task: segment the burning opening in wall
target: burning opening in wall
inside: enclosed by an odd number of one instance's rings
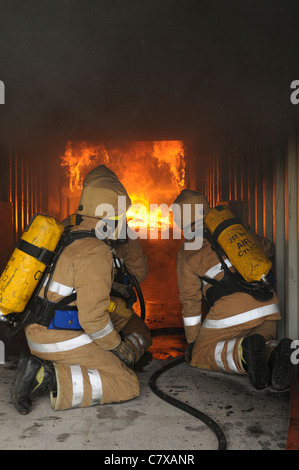
[[[73,143],[68,141],[65,152],[61,157],[61,166],[65,173],[65,183],[63,189],[62,214],[63,218],[76,210],[79,202],[83,181],[87,173],[97,166],[103,164],[114,171],[125,187],[131,199],[132,207],[127,213],[128,224],[132,229],[160,228],[172,222],[168,214],[163,214],[160,206],[150,208],[150,204],[158,206],[162,204],[171,205],[175,197],[185,184],[185,170],[184,149],[182,141],[155,141],[153,142],[141,142],[125,143],[121,145],[103,144],[88,144],[84,142]]]
[[[146,311],[146,322],[151,329],[170,328],[182,328],[181,310],[178,295],[176,277],[176,255],[178,247],[182,240],[161,236],[163,229],[172,229],[172,211],[163,212],[160,205],[166,205],[170,207],[177,195],[185,186],[185,154],[183,142],[178,140],[170,141],[150,141],[115,143],[102,143],[68,142],[64,153],[61,157],[61,166],[63,182],[61,204],[61,215],[62,219],[75,212],[78,207],[84,178],[91,170],[99,165],[104,164],[116,174],[126,189],[131,199],[132,205],[127,212],[127,219],[129,227],[137,232],[149,263],[149,276],[141,285],[145,301]],[[160,358],[181,355],[185,340],[179,336],[173,337],[158,336],[153,338],[154,343],[152,349],[155,358]],[[161,234],[157,237],[141,236],[145,232],[157,231]],[[134,306],[135,311],[139,314],[138,307]]]

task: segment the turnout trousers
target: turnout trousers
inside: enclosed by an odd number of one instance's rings
[[[241,344],[244,337],[254,334],[261,334],[265,339],[267,347],[267,355],[270,355],[271,350],[276,346],[276,324],[280,317],[278,300],[275,294],[271,300],[266,302],[257,301],[248,294],[240,293],[235,293],[219,299],[210,310],[203,322],[193,348],[190,365],[202,369],[218,371],[223,371],[229,373],[246,374],[241,362],[242,354]]]
[[[87,407],[99,404],[112,403],[118,403],[132,399],[138,396],[140,392],[139,381],[134,371],[130,369],[110,351],[101,348],[83,331],[50,330],[37,324],[33,324],[26,327],[26,335],[29,348],[31,353],[45,360],[53,362],[55,368],[57,383],[57,392],[50,392],[51,404],[54,410],[62,410],[81,407]],[[141,318],[134,313],[123,328],[120,334],[124,336],[128,335],[136,348],[143,352],[150,346],[151,340],[149,331]],[[115,326],[122,323],[112,319]]]

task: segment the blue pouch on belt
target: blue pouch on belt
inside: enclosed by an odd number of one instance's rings
[[[78,315],[78,311],[76,308],[72,309],[68,308],[70,309],[64,310],[55,310],[55,313],[53,318],[48,328],[49,329],[77,330],[76,331],[82,330],[82,328],[79,322]]]

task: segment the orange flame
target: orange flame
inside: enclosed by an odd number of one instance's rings
[[[182,141],[155,141],[153,142],[135,142],[118,145],[104,144],[91,145],[84,142],[74,143],[68,142],[64,153],[61,157],[61,165],[65,172],[67,184],[63,192],[67,197],[80,196],[83,181],[87,173],[100,164],[104,164],[114,171],[125,187],[131,199],[132,206],[127,213],[128,225],[135,231],[155,229],[162,230],[172,225],[171,213],[163,213],[160,206],[150,210],[150,204],[166,204],[171,205],[174,199],[184,186],[185,182],[185,170],[184,149]]]
[[[77,146],[75,154],[73,151],[71,142],[67,142],[65,153],[61,158],[61,166],[66,168],[66,173],[69,183],[68,187],[71,192],[77,191],[81,191],[85,174],[93,168],[100,164],[105,164],[109,163],[109,158],[104,146],[92,146],[85,143],[81,143]]]

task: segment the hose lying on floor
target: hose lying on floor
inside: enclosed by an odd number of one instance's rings
[[[155,372],[151,377],[149,383],[151,390],[159,397],[170,404],[186,412],[195,417],[203,422],[213,431],[216,436],[218,440],[218,450],[226,450],[226,439],[224,434],[222,430],[215,421],[205,414],[194,408],[168,395],[158,388],[156,384],[157,379],[165,372],[170,369],[186,361],[183,355],[170,362],[163,366]],[[165,329],[157,330],[151,330],[152,335],[155,336],[160,333],[161,334],[172,334],[181,330],[182,329],[170,328],[169,329]]]
[[[159,389],[156,384],[158,377],[171,368],[185,361],[184,355],[183,356],[170,363],[167,364],[153,374],[149,383],[151,388],[154,393],[165,401],[178,408],[190,414],[203,422],[216,434],[218,441],[218,450],[226,450],[226,439],[224,434],[220,427],[208,416],[196,409],[166,394]],[[131,281],[136,290],[140,305],[141,313],[141,318],[145,321],[145,304],[143,295],[138,282],[134,276],[127,272],[130,276]],[[155,329],[151,330],[152,336],[171,334],[183,334],[184,332],[183,328],[163,328],[159,329]]]

